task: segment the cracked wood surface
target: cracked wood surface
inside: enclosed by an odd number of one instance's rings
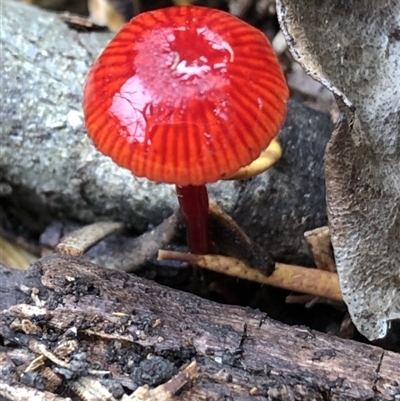
[[[36,282],[39,290],[35,304],[20,303],[11,306],[1,314],[0,330],[8,345],[2,348],[2,370],[10,374],[3,377],[4,384],[20,380],[18,373],[22,371],[43,348],[49,358],[47,364],[62,380],[64,388],[90,371],[104,385],[133,390],[145,383],[145,361],[158,361],[154,379],[167,380],[187,363],[196,359],[200,373],[197,379],[185,386],[172,400],[219,400],[223,399],[248,400],[291,399],[312,400],[394,400],[400,393],[400,355],[371,346],[331,336],[300,327],[292,327],[270,320],[265,314],[251,309],[218,304],[192,295],[164,287],[136,276],[100,268],[81,259],[53,255],[42,259],[31,269],[27,287]],[[17,349],[26,354],[24,362],[19,366],[9,366]],[[95,373],[100,369],[112,372],[107,379]],[[36,370],[40,378],[41,367]]]

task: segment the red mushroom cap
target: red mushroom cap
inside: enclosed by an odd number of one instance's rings
[[[184,185],[202,185],[230,175],[254,160],[277,134],[286,114],[287,86],[279,64],[267,39],[260,31],[227,13],[212,9],[194,6],[166,8],[138,15],[122,28],[98,58],[89,73],[84,93],[84,111],[89,135],[97,148],[121,166],[131,170],[133,174],[155,181]]]

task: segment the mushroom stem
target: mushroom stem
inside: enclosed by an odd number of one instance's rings
[[[205,185],[197,186],[187,185],[189,186],[181,186],[177,185],[176,189],[180,206],[186,225],[189,251],[194,254],[207,254],[211,253],[211,244],[208,219],[209,219],[209,205],[207,189]]]

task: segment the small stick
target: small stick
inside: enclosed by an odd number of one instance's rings
[[[197,255],[179,252],[164,250],[159,250],[158,257],[159,260],[174,260],[189,263],[216,272],[252,281],[302,293],[310,294],[318,297],[322,297],[337,301],[343,301],[342,295],[337,274],[317,269],[279,263],[275,263],[275,269],[271,275],[267,277],[259,271],[249,267],[243,262],[237,259],[220,255]]]
[[[122,229],[124,224],[116,222],[98,222],[93,224],[92,224],[75,231],[63,238],[57,248],[60,253],[66,255],[78,257],[83,255],[86,251],[111,234]]]

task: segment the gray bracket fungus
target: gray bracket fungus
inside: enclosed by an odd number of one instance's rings
[[[341,113],[340,120],[326,149],[325,166],[328,215],[335,257],[343,294],[353,321],[361,333],[372,340],[386,336],[389,321],[400,318],[400,0],[363,1],[324,0],[314,4],[304,0],[279,0],[277,6],[280,23],[293,56],[313,78],[324,84],[336,97]]]

